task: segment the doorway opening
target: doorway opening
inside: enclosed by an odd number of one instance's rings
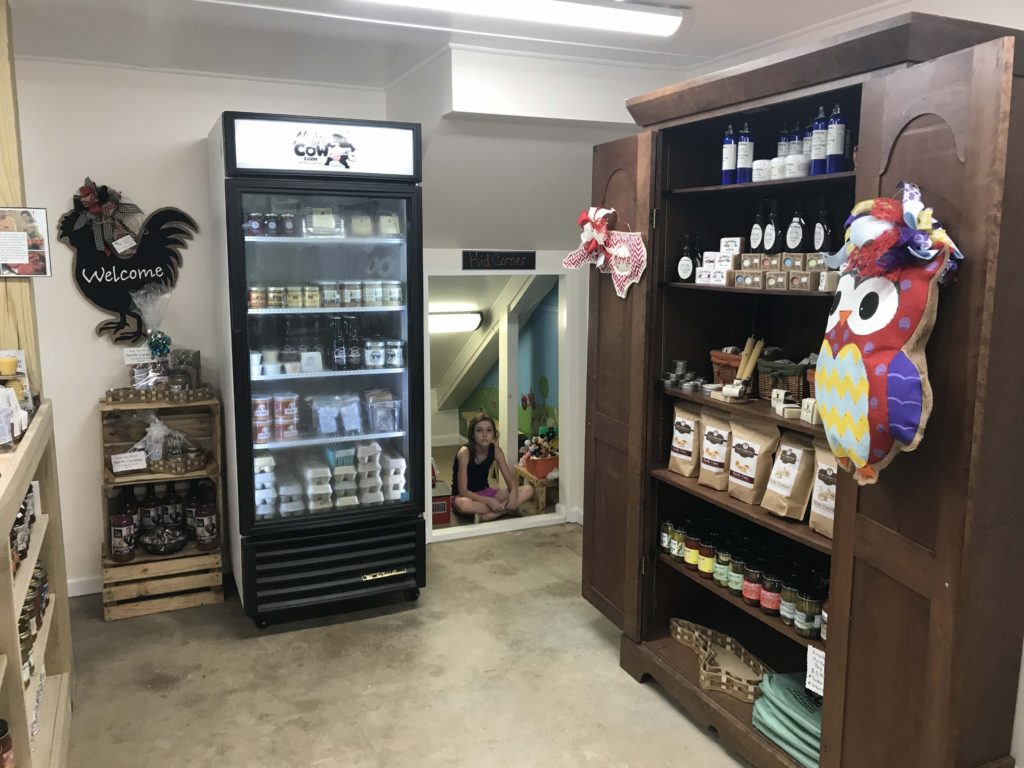
[[[429,451],[431,462],[431,526],[433,539],[459,538],[566,521],[558,454],[561,438],[560,400],[564,389],[560,370],[564,364],[566,285],[559,274],[487,274],[430,275],[426,287],[429,322],[433,327],[428,335]],[[463,447],[464,484],[475,474],[475,491],[459,499],[459,450]],[[517,489],[514,506],[507,498],[509,481]],[[470,429],[478,423],[479,440],[470,441]],[[491,426],[495,427],[494,450],[489,448]],[[522,462],[524,453],[536,454]],[[486,468],[486,480],[479,476]]]

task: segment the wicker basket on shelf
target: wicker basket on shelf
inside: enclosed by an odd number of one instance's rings
[[[758,390],[760,399],[771,400],[772,389],[786,389],[799,404],[805,395],[807,379],[806,374],[807,366],[798,364],[761,360],[758,364]]]
[[[741,360],[741,355],[737,354],[729,354],[717,349],[711,350],[710,355],[713,371],[714,382],[718,384],[731,384],[735,380]]]

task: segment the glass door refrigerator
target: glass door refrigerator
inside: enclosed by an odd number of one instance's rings
[[[422,380],[421,171],[419,125],[225,112],[209,136],[215,200],[227,234],[221,294],[224,300],[220,363],[225,419],[231,563],[245,610],[259,625],[361,607],[400,593],[414,600],[425,582]]]

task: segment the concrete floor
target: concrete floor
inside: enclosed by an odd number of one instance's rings
[[[581,528],[564,525],[428,546],[428,584],[418,604],[396,607],[360,618],[257,631],[236,602],[110,623],[102,622],[99,595],[71,601],[77,679],[70,761],[71,768],[114,768],[311,766],[357,768],[431,768],[435,766],[536,767],[602,766],[731,768],[740,765],[687,719],[653,684],[640,685],[618,668],[618,631],[580,596]]]

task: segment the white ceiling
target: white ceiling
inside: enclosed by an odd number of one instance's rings
[[[589,29],[506,22],[370,4],[359,0],[14,0],[15,55],[100,62],[142,67],[194,71],[383,88],[446,45],[461,45],[683,70],[816,24],[868,8],[898,4],[897,0],[870,3],[863,0],[775,0],[766,3],[749,0],[688,0],[692,11],[680,31],[670,38],[653,38]]]

